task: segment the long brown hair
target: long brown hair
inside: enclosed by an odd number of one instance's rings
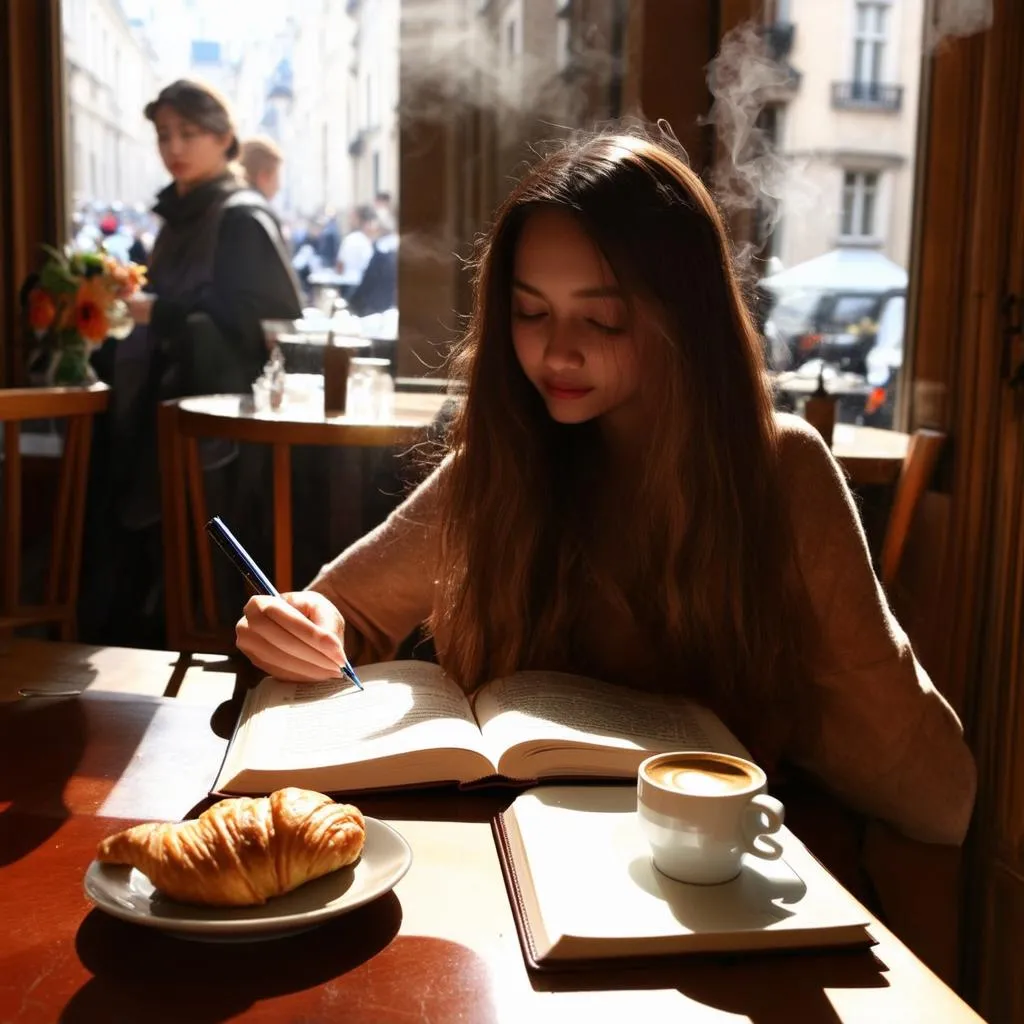
[[[629,299],[631,315],[656,336],[644,355],[644,401],[651,410],[645,447],[636,456],[646,462],[628,542],[639,574],[623,596],[666,660],[666,674],[688,679],[688,687],[737,719],[777,711],[784,716],[800,669],[798,627],[802,591],[777,466],[778,433],[758,339],[741,293],[723,220],[698,175],[671,148],[635,134],[601,135],[567,145],[532,168],[504,202],[476,257],[473,314],[455,364],[469,384],[464,405],[452,428],[450,461],[441,476],[441,592],[432,623],[443,665],[466,689],[519,668],[536,667],[571,633],[573,606],[582,586],[614,587],[587,554],[582,466],[594,450],[594,426],[571,427],[555,423],[519,365],[511,339],[511,285],[517,239],[532,210],[550,205],[572,212],[600,248]]]

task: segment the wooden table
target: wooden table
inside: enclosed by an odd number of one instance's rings
[[[231,422],[231,437],[239,441],[275,445],[286,435],[292,445],[309,445],[386,447],[419,441],[449,398],[444,394],[396,392],[393,412],[385,418],[373,418],[354,415],[324,415],[322,397],[306,401],[286,401],[278,410],[246,411],[238,395],[216,395],[187,398],[178,401],[178,407],[187,419],[187,431],[197,436],[224,436],[223,422]]]
[[[98,691],[158,697],[176,697],[180,701],[212,707],[230,699],[236,689],[245,685],[244,680],[259,677],[250,664],[239,656],[196,654],[53,642],[23,638],[0,638],[0,702],[19,699],[21,689],[41,692]]]
[[[905,458],[910,439],[908,434],[884,429],[838,423],[834,426],[832,452],[849,475],[850,483],[855,486],[876,485],[891,485],[897,481]]]
[[[959,1024],[980,1019],[878,922],[871,928],[879,943],[870,951],[829,951],[781,955],[685,958],[658,969],[609,968],[595,973],[530,974],[523,962],[488,822],[509,795],[426,791],[361,799],[366,812],[392,822],[414,848],[414,865],[393,893],[307,933],[272,942],[224,945],[187,942],[119,921],[91,908],[82,892],[82,876],[100,839],[132,821],[183,817],[203,802],[223,752],[236,706],[213,708],[176,700],[90,690],[79,698],[25,699],[0,704],[0,899],[5,926],[0,932],[0,1020],[20,1024],[90,1021],[253,1021],[448,1022],[617,1020],[810,1024],[843,1021]]]
[[[213,622],[213,586],[206,543],[195,521],[194,508],[206,509],[199,492],[202,478],[197,444],[199,439],[216,438],[270,446],[272,453],[274,562],[273,578],[282,592],[293,588],[293,548],[292,448],[296,446],[354,447],[363,449],[361,458],[338,461],[337,472],[330,474],[327,503],[335,529],[360,525],[364,486],[373,450],[410,446],[422,441],[448,398],[440,393],[395,393],[392,414],[378,418],[350,414],[324,415],[322,393],[311,388],[310,401],[287,401],[277,410],[251,411],[236,394],[192,397],[166,404],[160,413],[164,424],[162,432],[171,447],[165,457],[165,475],[187,479],[193,514],[194,541],[199,552],[199,568],[206,618]],[[189,519],[184,490],[165,499],[164,516],[184,550],[184,532]],[[351,538],[345,533],[332,534],[331,552],[339,551],[344,545],[333,541],[354,539],[363,531],[357,528]],[[175,595],[191,593],[184,579],[173,590],[172,602],[175,607],[183,602]],[[175,631],[175,645],[185,646],[184,633]],[[175,573],[185,572],[176,561]]]

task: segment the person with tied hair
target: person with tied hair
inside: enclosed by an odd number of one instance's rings
[[[281,149],[273,140],[266,136],[256,136],[245,140],[241,144],[239,161],[245,172],[246,179],[249,186],[261,194],[270,202],[280,190],[280,170],[284,158]]]
[[[240,145],[227,103],[211,86],[183,79],[164,88],[145,108],[145,115],[155,126],[160,155],[173,180],[159,195],[153,211],[164,220],[149,262],[149,282],[155,301],[137,300],[132,310],[137,322],[146,324],[176,381],[165,381],[164,395],[226,391],[243,392],[258,377],[267,356],[260,320],[300,317],[301,300],[276,220],[262,195],[246,187],[232,162],[240,155]]]
[[[102,518],[109,542],[110,566],[97,565],[96,574],[113,577],[113,593],[91,603],[87,614],[98,621],[97,636],[105,642],[122,641],[152,645],[161,639],[159,602],[154,594],[162,577],[159,461],[157,453],[157,409],[162,400],[193,394],[248,392],[268,359],[261,320],[300,318],[301,300],[276,220],[262,195],[246,187],[234,163],[241,149],[227,103],[215,90],[198,82],[180,79],[165,87],[143,111],[154,127],[159,154],[172,180],[159,194],[153,210],[162,221],[148,263],[148,292],[128,301],[137,326],[129,338],[106,344],[97,368],[112,386],[109,436],[99,451],[108,476],[102,489],[108,507]],[[224,464],[235,456],[232,451],[214,451],[204,446],[204,463]]]
[[[958,844],[964,839],[975,794],[975,768],[957,717],[920,667],[878,584],[845,476],[818,434],[801,419],[774,412],[760,343],[742,296],[723,218],[705,187],[671,141],[623,132],[572,142],[538,162],[510,192],[477,254],[471,319],[453,368],[467,390],[447,436],[447,457],[387,521],[336,558],[305,591],[250,599],[236,628],[238,647],[260,668],[282,679],[313,680],[336,674],[346,652],[355,664],[386,660],[424,622],[443,668],[466,691],[521,669],[561,670],[642,690],[682,693],[713,708],[771,774],[798,768],[850,807],[926,842]]]

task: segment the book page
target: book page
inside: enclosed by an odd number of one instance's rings
[[[279,771],[356,763],[413,751],[454,748],[482,751],[481,737],[466,696],[436,665],[406,660],[360,668],[363,692],[345,679],[293,685],[268,678],[253,693],[244,732],[244,747],[238,767],[255,770]]]
[[[523,672],[487,684],[477,695],[474,708],[488,750],[503,772],[526,767],[521,758],[532,758],[533,767],[515,776],[526,778],[562,773],[600,775],[603,768],[609,775],[630,774],[647,753],[669,750],[712,750],[750,757],[741,744],[712,712],[682,697],[632,690],[579,676],[550,672]],[[580,750],[606,752],[604,757],[581,755]]]

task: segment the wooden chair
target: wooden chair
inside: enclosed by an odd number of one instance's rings
[[[912,435],[897,484],[884,539],[880,560],[880,576],[884,589],[889,590],[895,582],[915,513],[934,473],[938,458],[947,437],[943,432],[920,428]]]
[[[3,425],[4,445],[2,529],[2,562],[0,566],[0,634],[29,625],[58,624],[62,641],[73,641],[76,634],[76,604],[78,595],[85,502],[93,417],[107,409],[110,389],[100,383],[89,388],[37,388],[0,390],[0,421]],[[43,605],[24,605],[21,600],[23,537],[22,425],[25,421],[48,419],[68,420],[60,462],[59,479],[52,531],[52,544]]]

